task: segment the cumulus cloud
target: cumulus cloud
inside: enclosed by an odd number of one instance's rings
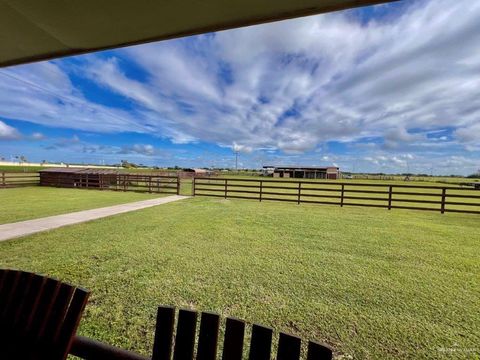
[[[134,62],[148,75],[143,83],[127,77],[118,58],[93,59],[88,67],[98,83],[134,101],[148,113],[148,124],[161,135],[209,141],[224,145],[235,144],[253,148],[274,147],[293,154],[312,150],[322,141],[333,140],[349,141],[367,136],[384,136],[386,148],[396,148],[404,144],[424,140],[422,133],[411,133],[410,128],[427,130],[445,126],[464,127],[474,125],[480,114],[480,104],[476,89],[480,86],[480,58],[475,50],[480,39],[479,5],[465,0],[456,2],[442,0],[414,3],[403,13],[384,22],[374,21],[365,24],[350,13],[338,13],[229,31],[186,39],[135,47],[121,51],[117,56]],[[156,121],[150,121],[152,113],[156,115]]]
[[[238,144],[235,142],[234,141],[232,148],[233,151],[235,152],[250,153],[253,151],[252,147],[247,146]]]
[[[34,132],[31,136],[32,139],[35,140],[44,140],[46,138],[45,135],[39,132]]]
[[[2,121],[0,121],[0,140],[17,140],[21,138],[21,135],[19,131],[13,127],[12,127],[8,125]]]
[[[472,125],[468,127],[464,127],[460,128],[455,131],[455,136],[460,140],[463,142],[468,143],[473,143],[480,144],[480,122],[477,123]]]
[[[135,144],[132,146],[123,146],[118,152],[118,154],[136,154],[148,156],[152,156],[156,154],[156,150],[155,149],[152,145],[146,144]]]

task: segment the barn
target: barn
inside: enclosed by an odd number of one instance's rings
[[[43,186],[69,187],[76,188],[107,188],[111,185],[115,185],[117,181],[117,171],[108,169],[75,168],[50,168],[39,171],[40,177],[40,185]]]
[[[340,178],[340,171],[338,167],[327,167],[305,166],[273,166],[263,166],[264,174],[271,175],[278,178],[294,178],[317,179],[331,179],[335,180]]]
[[[184,168],[181,173],[180,176],[183,178],[206,177],[214,175],[213,171],[201,168]]]

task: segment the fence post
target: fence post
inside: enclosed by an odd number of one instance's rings
[[[194,175],[192,183],[192,195],[195,196],[196,196],[196,179]]]
[[[5,172],[2,172],[2,186],[5,187],[6,185],[5,176]]]
[[[229,180],[225,179],[225,183],[224,187],[225,185],[225,189],[224,192],[225,190],[224,196],[226,200],[227,196],[227,181]]]
[[[298,193],[297,204],[300,204],[301,200],[301,182],[299,182],[298,185]]]
[[[344,186],[346,185],[342,184],[341,187],[341,201],[340,206],[343,207],[344,199]]]
[[[392,202],[392,194],[393,188],[390,184],[389,189],[388,205],[388,210],[391,210]]]
[[[444,214],[445,210],[446,191],[446,190],[445,186],[442,190],[442,194],[441,207],[441,214]]]
[[[180,176],[178,173],[177,178],[177,190],[176,188],[177,192],[176,190],[177,195],[180,195],[180,187],[181,183],[180,180]]]
[[[259,200],[261,203],[262,199],[262,194],[263,186],[263,182],[264,181],[260,180],[260,189]]]

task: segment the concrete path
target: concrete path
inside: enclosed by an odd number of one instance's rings
[[[124,213],[155,206],[188,198],[188,196],[173,195],[165,197],[158,198],[135,202],[94,209],[47,217],[19,222],[0,225],[0,241],[16,238],[69,225],[81,223],[118,214]]]

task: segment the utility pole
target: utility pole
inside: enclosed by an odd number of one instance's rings
[[[238,171],[238,150],[236,150],[235,153],[235,170]]]

